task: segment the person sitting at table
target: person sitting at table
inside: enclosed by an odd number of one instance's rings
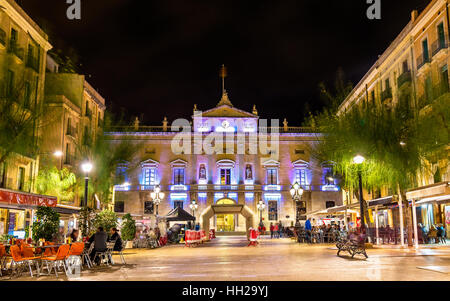
[[[107,250],[107,244],[108,234],[104,231],[103,227],[98,227],[97,232],[89,238],[89,243],[94,243],[94,247],[90,255],[89,255],[92,261],[93,261],[96,253],[99,252],[103,252]],[[98,264],[100,260],[99,256],[98,258],[97,256],[96,263]]]
[[[58,232],[54,235],[52,241],[57,244],[64,243],[65,243],[64,227],[60,227],[59,228]]]
[[[70,237],[72,241],[73,242],[77,242],[79,237],[79,230],[77,229],[73,229],[71,235],[70,233]]]
[[[121,251],[122,249],[122,240],[119,234],[119,232],[116,228],[112,228],[111,231],[111,235],[108,241],[113,242],[111,241],[115,241],[115,244],[113,250],[116,251]]]

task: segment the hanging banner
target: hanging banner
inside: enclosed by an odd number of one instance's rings
[[[53,197],[31,194],[0,189],[0,205],[2,203],[12,205],[26,205],[30,206],[55,207],[57,206],[57,198]]]

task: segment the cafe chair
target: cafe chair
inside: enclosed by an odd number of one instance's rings
[[[87,265],[88,268],[92,268],[93,266],[93,264],[90,258],[90,254],[93,252],[94,246],[94,242],[92,242],[91,244],[90,242],[89,248],[84,248],[84,249],[81,256],[82,258],[82,263]]]
[[[38,261],[39,257],[31,256],[33,257],[23,257],[20,249],[18,245],[14,245],[10,247],[10,251],[12,258],[10,266],[10,268],[12,271],[11,275],[11,279],[15,272],[17,275],[21,275],[23,267],[24,269],[27,264],[30,272],[30,276],[33,277],[33,274],[31,264],[34,263],[36,264],[37,274],[38,277],[40,273]],[[27,256],[29,253],[28,252],[27,250]]]
[[[67,273],[66,264],[65,266],[65,261],[69,253],[70,245],[65,244],[59,247],[57,252],[56,255],[43,257],[42,260],[42,268],[44,268],[44,263],[46,264],[47,272],[49,276],[54,268],[56,277],[58,277],[58,270],[57,266],[62,263],[65,272]],[[49,265],[50,262],[50,267]]]
[[[114,263],[112,259],[112,254],[114,246],[116,241],[111,241],[113,242],[107,242],[107,249],[104,251],[100,252],[96,252],[94,258],[94,262],[96,261],[97,257],[100,259],[100,264],[103,263],[104,263],[108,266],[111,261],[111,264],[115,264]]]

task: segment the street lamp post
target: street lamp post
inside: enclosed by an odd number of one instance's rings
[[[263,219],[262,215],[264,210],[266,206],[264,202],[261,199],[257,205],[257,208],[260,212],[260,225],[262,225],[263,221]]]
[[[89,174],[92,170],[93,166],[92,163],[88,162],[86,162],[81,165],[82,170],[85,174],[85,187],[84,198],[84,202],[83,206],[86,207],[88,206],[88,190]]]
[[[158,207],[161,202],[164,198],[165,195],[161,190],[159,185],[158,185],[156,186],[155,186],[154,190],[151,194],[151,197],[153,201],[156,206],[156,217],[158,217]]]
[[[298,208],[297,207],[298,202],[301,201],[304,191],[298,183],[297,182],[291,187],[290,192],[290,193],[296,205],[296,226],[300,225],[299,224]]]
[[[192,214],[194,217],[195,219],[195,212],[198,208],[198,203],[197,205],[196,200],[192,200],[191,204],[190,205],[190,209],[192,210]]]
[[[360,208],[361,226],[361,230],[362,232],[365,228],[365,218],[363,200],[362,178],[362,172],[360,167],[363,162],[364,164],[365,159],[362,155],[358,155],[354,157],[353,162],[358,165],[358,170],[359,190],[359,196]]]

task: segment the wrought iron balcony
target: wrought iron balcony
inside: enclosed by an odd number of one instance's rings
[[[397,80],[398,86],[399,87],[406,83],[411,82],[412,78],[411,73],[411,71],[407,71],[405,72],[399,76]]]
[[[11,53],[13,53],[16,57],[23,61],[24,59],[24,48],[19,47],[17,44],[17,42],[12,41],[11,40],[8,48],[8,52]]]
[[[418,58],[417,61],[417,70],[421,69],[422,67],[428,63],[430,63],[430,59],[429,57],[425,57],[422,53]]]
[[[92,111],[88,108],[86,108],[85,116],[89,118],[90,120],[92,117]]]
[[[77,137],[77,132],[75,127],[71,126],[70,126],[68,127],[67,128],[66,135],[71,136],[75,138]]]
[[[29,55],[27,56],[26,67],[30,68],[38,73],[39,73],[39,62],[38,58],[37,58],[33,56]]]
[[[6,32],[2,29],[0,27],[0,45],[5,46],[6,46],[6,42],[7,40],[6,36]]]
[[[441,50],[449,48],[448,47],[448,43],[443,40],[436,40],[432,45],[432,55],[433,57],[441,51]]]
[[[392,89],[390,88],[388,88],[382,92],[381,95],[381,100],[382,102],[388,99],[392,99]]]

